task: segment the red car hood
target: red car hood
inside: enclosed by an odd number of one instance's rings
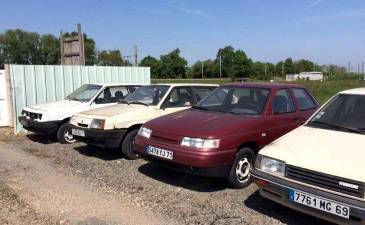
[[[209,138],[220,137],[238,133],[245,130],[249,131],[259,120],[263,120],[261,116],[255,116],[239,114],[239,115],[217,112],[210,112],[191,109],[186,110],[164,116],[147,122],[144,126],[159,132],[177,135],[194,137]]]

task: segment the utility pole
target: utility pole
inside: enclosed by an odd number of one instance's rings
[[[365,79],[364,66],[364,61],[362,61],[361,64],[362,69],[362,73],[364,77],[364,81]]]
[[[201,76],[202,80],[204,77],[204,61],[201,62],[202,68],[201,67],[202,71],[201,69],[202,73],[201,71],[202,78]]]
[[[219,60],[220,72],[220,79],[222,79],[222,58],[223,57],[219,56]]]
[[[137,68],[138,64],[138,52],[137,45],[134,45],[134,66],[136,66]]]
[[[284,61],[282,64],[282,77],[285,77],[285,75],[284,72],[285,74],[284,69]]]
[[[265,63],[265,80],[267,76],[267,63]]]
[[[352,72],[351,71],[351,61],[349,61],[348,64],[348,73]]]

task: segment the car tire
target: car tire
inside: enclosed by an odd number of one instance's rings
[[[122,152],[125,157],[126,158],[132,160],[139,158],[139,156],[138,155],[134,153],[133,148],[134,150],[134,139],[138,132],[138,129],[135,129],[127,133],[124,139],[121,148],[122,146]]]
[[[232,187],[236,189],[239,189],[244,188],[250,185],[252,181],[250,170],[254,166],[255,156],[254,151],[250,148],[246,147],[241,149],[236,154],[236,156],[234,162],[229,173],[228,180]]]
[[[70,144],[76,142],[76,141],[73,137],[70,129],[67,128],[68,123],[63,123],[59,128],[57,132],[57,139],[60,143],[65,144]]]

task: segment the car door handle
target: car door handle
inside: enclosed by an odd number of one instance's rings
[[[297,122],[299,121],[299,118],[298,117],[294,117],[293,120]]]

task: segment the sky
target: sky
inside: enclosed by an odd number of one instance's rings
[[[351,61],[352,66],[357,69],[357,64],[365,60],[365,0],[359,0],[180,0],[127,0],[123,1],[77,0],[48,1],[0,0],[2,10],[0,14],[0,32],[10,29],[18,28],[43,34],[51,33],[58,37],[60,30],[71,31],[76,29],[76,24],[81,23],[83,31],[95,40],[98,49],[120,49],[123,55],[132,55],[134,43],[138,46],[140,58],[149,55],[158,57],[178,47],[190,65],[198,60],[203,60],[215,57],[218,49],[231,44],[234,48],[244,50],[248,56],[254,60],[266,61],[275,63],[290,56],[295,60],[306,58],[322,64],[332,63],[345,66]]]

